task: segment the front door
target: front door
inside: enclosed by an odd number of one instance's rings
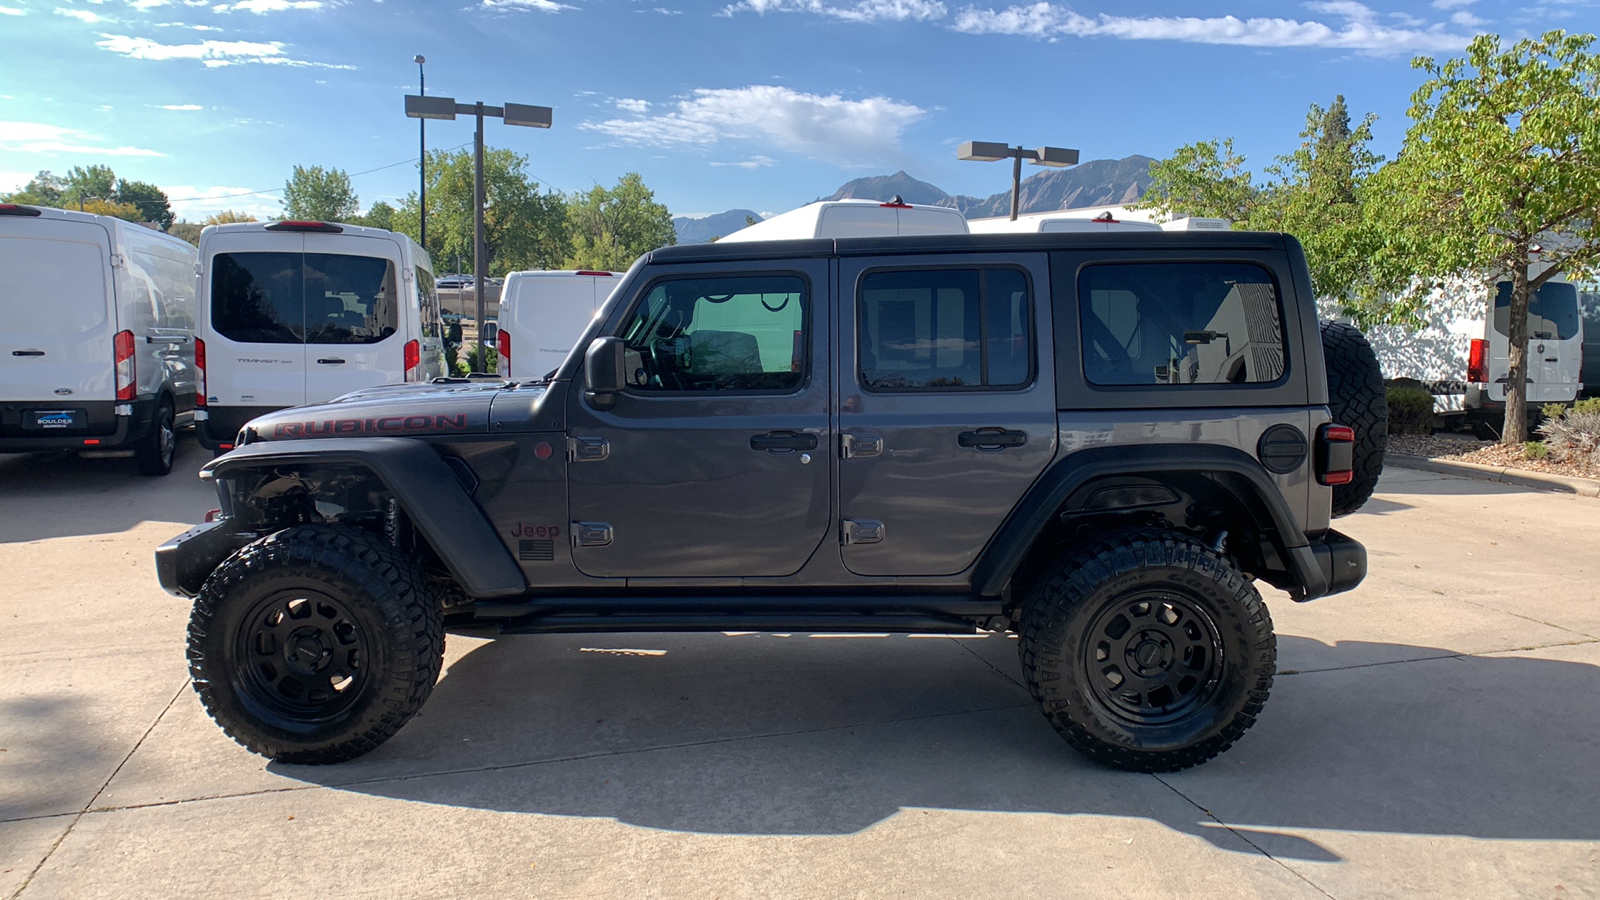
[[[1044,254],[1008,255],[1004,262],[980,255],[949,255],[930,265],[927,256],[841,262],[837,378],[839,389],[841,550],[846,568],[860,575],[933,576],[955,574],[968,568],[1017,502],[1056,453],[1056,416],[1047,263]]]
[[[826,259],[762,263],[757,270],[735,262],[674,277],[668,272],[642,285],[630,302],[619,304],[604,332],[623,337],[629,385],[610,409],[596,409],[575,388],[569,406],[569,491],[575,563],[587,575],[702,579],[714,576],[781,576],[797,573],[831,531],[827,270]]]

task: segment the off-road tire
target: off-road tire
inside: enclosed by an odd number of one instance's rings
[[[1320,326],[1329,395],[1329,406],[1334,421],[1355,429],[1353,476],[1350,482],[1332,487],[1332,516],[1339,517],[1355,512],[1372,496],[1382,471],[1388,436],[1388,410],[1385,385],[1376,355],[1360,330],[1345,323],[1323,322]]]
[[[148,433],[135,445],[135,463],[138,473],[145,476],[165,476],[172,470],[176,452],[177,436],[174,410],[170,401],[162,400],[157,409]]]
[[[1152,529],[1113,532],[1080,546],[1047,568],[1029,591],[1021,613],[1019,652],[1027,685],[1053,727],[1072,746],[1091,759],[1114,768],[1142,772],[1171,772],[1206,762],[1234,744],[1254,722],[1268,696],[1275,672],[1276,649],[1270,616],[1255,588],[1228,559],[1185,535]],[[1136,668],[1148,665],[1152,677],[1142,678]],[[1162,670],[1162,641],[1170,653]]]
[[[256,754],[286,763],[323,764],[349,760],[369,752],[391,737],[419,710],[431,692],[442,665],[444,637],[439,609],[415,563],[375,534],[356,528],[318,524],[292,527],[253,542],[226,559],[207,579],[195,602],[188,627],[187,652],[193,685],[208,713],[230,737]],[[345,677],[351,679],[342,690],[336,686]]]

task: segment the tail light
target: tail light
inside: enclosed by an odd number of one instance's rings
[[[1355,432],[1353,428],[1337,424],[1327,424],[1319,428],[1315,451],[1315,466],[1318,482],[1324,485],[1340,485],[1350,483],[1353,479],[1353,465]]]
[[[504,329],[500,329],[497,333],[497,349],[500,357],[508,368],[501,374],[509,374],[509,365],[511,357],[511,340],[509,332]]]
[[[404,344],[403,352],[404,380],[409,382],[416,379],[420,362],[420,343],[416,340],[410,340]]]
[[[1487,341],[1480,339],[1473,339],[1470,344],[1467,378],[1468,383],[1486,384],[1489,380],[1487,374]]]
[[[206,349],[203,339],[195,338],[195,349],[196,387],[197,392],[195,404],[198,409],[207,408]]]
[[[134,350],[134,335],[130,330],[123,330],[114,335],[114,360],[116,395],[117,401],[131,401],[135,399],[136,386]]]

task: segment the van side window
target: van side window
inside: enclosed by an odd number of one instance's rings
[[[218,333],[234,341],[252,343],[302,343],[304,339],[304,319],[302,254],[276,252],[218,253],[212,262],[211,313],[213,326]]]
[[[738,391],[793,392],[806,382],[809,297],[805,281],[794,275],[707,277],[657,282],[637,306],[623,334],[629,382],[635,391]]]
[[[420,267],[415,267],[415,279],[420,301],[421,337],[440,337],[442,329],[436,283],[432,273]]]
[[[1084,267],[1079,276],[1079,305],[1084,373],[1090,383],[1102,385],[1162,385],[1271,383],[1283,377],[1285,370],[1284,338],[1279,294],[1270,273],[1260,266],[1241,263],[1158,263],[1154,264],[1103,264]]]
[[[1008,268],[967,268],[869,272],[861,281],[858,315],[859,372],[862,386],[873,391],[963,389],[967,388],[1016,389],[1032,382],[1031,302],[1028,281],[1023,271]]]

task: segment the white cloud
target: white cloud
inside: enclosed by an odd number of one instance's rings
[[[170,5],[173,0],[127,0],[129,6],[140,11],[146,11],[150,9]]]
[[[802,93],[769,84],[734,89],[700,89],[677,101],[674,111],[656,116],[582,123],[581,128],[602,132],[623,143],[649,146],[696,145],[707,146],[724,139],[751,138],[814,149],[827,149],[834,158],[880,158],[895,151],[903,129],[926,115],[926,110],[881,96],[849,101],[836,94],[826,96]]]
[[[104,17],[90,11],[68,8],[56,8],[53,13],[73,18],[86,23],[96,23],[104,20]]]
[[[650,106],[650,102],[638,99],[621,98],[614,98],[613,102],[616,107],[624,111],[639,114],[643,114],[647,112]]]
[[[668,15],[670,16],[683,14],[682,10],[671,9],[660,7],[656,7],[648,11],[664,15]],[[642,9],[638,12],[644,12]]]
[[[1313,47],[1359,51],[1377,55],[1417,51],[1445,51],[1462,49],[1471,37],[1447,32],[1441,24],[1422,29],[1394,28],[1378,24],[1370,8],[1350,0],[1330,0],[1309,5],[1315,10],[1343,17],[1346,21],[1338,28],[1319,22],[1279,18],[1195,17],[1134,17],[1103,14],[1091,18],[1044,1],[997,11],[968,7],[958,14],[953,27],[960,32],[1021,35],[1054,40],[1060,37],[1108,37],[1127,40],[1163,40],[1205,44],[1262,47]]]
[[[1431,7],[1442,10],[1448,10],[1472,5],[1478,0],[1432,0]]]
[[[27,14],[25,10],[20,8],[0,6],[0,15],[17,16],[23,16]]]
[[[157,107],[162,109],[176,111],[196,111],[204,109],[201,105],[191,104],[170,104]]]
[[[862,22],[883,20],[898,21],[925,21],[943,18],[948,13],[945,5],[937,0],[858,0],[854,5],[834,6],[820,0],[741,0],[724,8],[719,15],[727,16],[746,11],[760,14],[788,12],[801,12],[822,15],[848,21]]]
[[[220,13],[236,11],[252,12],[259,15],[288,10],[309,10],[323,8],[326,4],[320,0],[240,0],[232,5],[224,3],[214,5],[211,9]]]
[[[769,167],[776,165],[776,160],[763,155],[757,155],[747,160],[736,162],[727,162],[713,161],[708,164],[713,167],[736,167],[746,169]]]
[[[1488,20],[1481,18],[1466,10],[1461,10],[1452,14],[1450,18],[1452,22],[1460,26],[1468,28],[1475,28],[1487,24]]]
[[[201,187],[190,185],[161,185],[161,189],[171,198],[171,207],[178,217],[197,223],[212,215],[225,209],[253,215],[263,220],[282,216],[282,202],[276,194],[264,194],[247,187],[231,187],[223,186]]]
[[[532,10],[555,13],[565,9],[576,9],[576,7],[551,0],[481,0],[481,8],[488,9]]]
[[[130,146],[108,147],[95,143],[104,140],[101,136],[87,131],[42,123],[10,121],[0,123],[0,152],[41,153],[69,153],[92,154],[99,156],[134,156],[159,157],[167,155],[155,150]]]
[[[104,39],[95,43],[102,48],[134,59],[155,60],[195,60],[210,68],[249,63],[351,70],[354,66],[312,62],[294,59],[284,55],[284,45],[280,42],[214,41],[210,40],[191,44],[162,44],[147,38],[138,38],[121,35],[101,34]]]

